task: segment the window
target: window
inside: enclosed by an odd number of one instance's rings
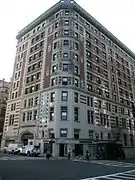
[[[67,137],[67,129],[60,129],[60,137]]]
[[[106,44],[102,43],[102,48],[105,49],[105,45]]]
[[[77,42],[75,42],[75,47],[74,45],[75,50],[78,50],[78,46],[79,47]]]
[[[38,97],[35,97],[35,105],[38,105]]]
[[[65,26],[69,26],[69,20],[65,20],[64,23]]]
[[[63,64],[63,71],[68,72],[68,64]]]
[[[57,57],[57,56],[56,52],[54,55],[53,53],[53,61],[55,61]]]
[[[22,118],[23,122],[24,120],[25,122],[26,114],[24,111]]]
[[[56,65],[53,65],[52,68],[52,73],[56,72],[57,68]]]
[[[61,109],[61,120],[67,120],[67,107],[66,106],[62,106]]]
[[[86,37],[89,38],[90,38],[90,33],[86,32]]]
[[[61,94],[61,100],[64,101],[68,101],[68,92],[66,91],[62,91]]]
[[[37,110],[34,111],[33,120],[37,120]]]
[[[89,139],[93,140],[94,136],[94,131],[93,130],[89,130],[88,132],[89,136]]]
[[[32,111],[28,111],[30,112],[27,112],[27,121],[32,120]]]
[[[51,81],[51,86],[54,86],[56,81],[54,77]]]
[[[103,132],[100,132],[100,138],[102,141],[103,137]]]
[[[93,111],[87,110],[87,120],[89,124],[93,124],[94,122],[94,112]]]
[[[68,53],[64,53],[63,56],[64,58],[68,58]]]
[[[28,100],[28,107],[34,106],[33,105],[33,98],[32,98]]]
[[[86,45],[87,47],[91,47],[91,45],[89,41],[87,39],[86,41]]]
[[[55,100],[55,92],[53,92],[51,93],[50,102],[54,102]]]
[[[64,30],[64,35],[67,36],[69,35],[69,30]]]
[[[92,66],[91,62],[88,62],[87,60],[87,69],[90,70],[91,70]]]
[[[55,29],[57,29],[59,25],[59,23],[57,21],[55,24]]]
[[[49,114],[50,112],[50,121],[54,121],[54,107],[50,107]]]
[[[54,35],[56,39],[58,36],[58,32],[55,32],[55,35]]]
[[[74,82],[75,86],[78,87],[78,79],[75,79]]]
[[[16,103],[12,104],[11,105],[11,111],[15,111],[16,107]]]
[[[124,134],[124,146],[127,146],[127,134]]]
[[[78,29],[78,25],[79,24],[75,23],[75,28]]]
[[[78,73],[78,66],[75,66],[75,73],[79,74]]]
[[[14,124],[14,115],[10,115],[9,118],[9,126],[15,125]]]
[[[74,35],[77,40],[78,38],[79,37],[77,32],[76,31]]]
[[[66,10],[65,12],[65,16],[69,16],[70,11]]]
[[[102,57],[106,59],[106,53],[104,52],[102,52]]]
[[[54,49],[58,48],[57,47],[57,44],[59,43],[55,42],[54,45]]]
[[[74,129],[74,139],[79,139],[80,129]]]
[[[69,46],[69,40],[64,40],[64,46]]]
[[[78,122],[79,120],[79,109],[80,108],[76,107],[74,109],[74,121]]]
[[[74,94],[74,102],[78,103],[78,93],[76,91]]]
[[[74,54],[74,57],[77,62],[78,60],[78,54]]]
[[[62,80],[62,85],[68,85],[68,78],[67,77],[63,77]]]
[[[133,138],[133,134],[130,134],[130,142],[131,146],[134,146]]]
[[[86,51],[86,56],[89,60],[91,57],[91,52],[87,50]]]
[[[24,100],[24,108],[28,107],[27,106],[27,100]]]

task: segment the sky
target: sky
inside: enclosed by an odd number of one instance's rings
[[[15,57],[17,40],[16,42],[16,36],[19,31],[45,11],[60,0],[4,0],[0,2],[0,24],[1,22],[0,31],[0,79],[4,79],[7,81],[9,81],[12,75]],[[135,0],[76,0],[76,2],[86,10],[90,14],[103,25],[111,32],[128,47],[135,53],[135,26],[134,22],[135,16]]]

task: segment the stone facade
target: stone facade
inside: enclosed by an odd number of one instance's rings
[[[2,147],[7,143],[12,142],[20,142],[27,144],[29,139],[33,139],[34,144],[39,144],[43,154],[49,148],[52,152],[54,156],[66,156],[69,147],[76,155],[83,154],[88,149],[92,148],[92,142],[100,140],[122,140],[124,147],[134,147],[135,143],[134,131],[135,127],[134,102],[135,96],[134,87],[135,55],[124,45],[92,17],[81,8],[78,4],[71,0],[62,0],[18,33],[17,38],[18,41],[16,57],[12,81],[10,98],[8,102],[5,121]],[[13,120],[9,124],[9,117],[14,114]],[[14,107],[11,112],[11,107]]]

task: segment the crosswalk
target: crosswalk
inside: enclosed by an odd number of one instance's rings
[[[34,157],[20,156],[2,156],[1,158],[0,156],[0,161],[3,160],[3,161],[10,160],[15,160],[13,161],[18,160],[43,160],[47,158],[41,157]]]
[[[110,166],[123,167],[123,168],[126,167],[124,168],[131,167],[135,167],[135,163],[129,163],[117,161],[102,160],[92,160],[88,161],[84,160],[74,160],[72,161],[81,162],[92,163],[102,165]]]
[[[81,179],[84,180],[135,180],[135,170],[131,170],[129,171],[124,172],[120,173],[117,173],[108,175],[95,177],[91,178]]]

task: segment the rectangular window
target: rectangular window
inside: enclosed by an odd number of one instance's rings
[[[92,130],[90,130],[88,131],[89,135],[89,139],[92,140],[93,140],[94,136],[94,131]]]
[[[78,73],[78,66],[75,66],[75,73],[79,74]]]
[[[68,64],[63,64],[63,70],[64,72],[68,72]]]
[[[56,79],[54,77],[51,81],[51,86],[54,86],[56,81]]]
[[[57,56],[56,52],[54,55],[53,53],[53,61],[55,61],[57,57]]]
[[[69,26],[69,20],[65,20],[64,23],[65,26]]]
[[[69,30],[64,30],[64,34],[65,36],[69,36]]]
[[[78,86],[78,79],[75,79],[74,83],[77,88]]]
[[[68,101],[68,92],[66,91],[62,91],[61,94],[61,100],[64,101]]]
[[[78,103],[78,93],[76,91],[74,94],[74,102]]]
[[[67,117],[68,110],[66,106],[62,106],[61,109],[61,120],[66,121],[64,120],[68,120]]]
[[[54,49],[56,49],[58,44],[56,41],[54,44]]]
[[[35,105],[38,105],[38,97],[35,97]]]
[[[64,40],[64,46],[69,46],[69,40]]]
[[[67,129],[60,129],[60,137],[67,137]]]
[[[79,139],[80,129],[74,129],[74,139]]]
[[[66,10],[65,11],[65,16],[69,16],[70,11]]]
[[[25,121],[26,115],[24,111],[22,118],[23,121]]]
[[[74,109],[74,121],[77,122],[79,121],[79,109],[80,108],[76,107]]]
[[[62,80],[62,85],[68,85],[68,78],[67,77],[63,77]]]
[[[87,110],[87,119],[89,124],[93,124],[94,122],[94,112],[89,110]]]
[[[54,121],[54,107],[50,107],[49,114],[50,112],[50,121]]]
[[[53,65],[52,68],[52,73],[56,72],[57,68],[56,65]]]
[[[37,120],[37,110],[34,111],[33,120]]]
[[[14,115],[10,115],[9,118],[9,126],[15,125],[14,124]]]
[[[79,47],[77,42],[76,41],[74,47],[76,51],[77,49],[78,51]]]
[[[53,102],[55,101],[55,92],[52,92],[51,94],[50,101]]]
[[[74,57],[77,62],[78,62],[79,57],[78,54],[75,54]]]

